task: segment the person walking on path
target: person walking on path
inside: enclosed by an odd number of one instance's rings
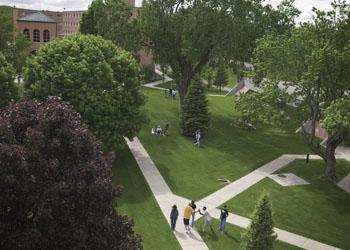
[[[223,208],[220,209],[220,227],[219,229],[223,234],[224,232],[226,222],[226,218],[227,218],[229,214],[227,209],[227,205],[224,205]]]
[[[199,211],[196,211],[196,205],[194,200],[192,200],[190,204],[191,208],[192,206],[193,211],[191,217],[192,218],[191,221],[191,226],[193,229],[194,225],[195,217],[195,213]]]
[[[203,215],[204,222],[203,229],[202,231],[205,232],[207,231],[209,225],[210,227],[212,218],[208,211],[207,210],[207,209],[204,205],[203,210],[203,214],[200,209],[199,212],[202,216]]]
[[[171,227],[172,230],[175,230],[176,224],[177,219],[179,214],[178,211],[177,206],[175,205],[173,205],[172,208],[170,215]]]
[[[185,227],[186,233],[189,233],[190,232],[190,228],[189,223],[191,215],[192,215],[193,209],[191,206],[191,203],[190,203],[185,207],[183,215],[183,220]]]
[[[195,141],[194,145],[199,147],[200,146],[200,142],[201,136],[199,128],[197,131],[196,129],[195,137]]]

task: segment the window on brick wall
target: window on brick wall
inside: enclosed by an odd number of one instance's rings
[[[43,35],[43,41],[45,42],[49,42],[50,40],[50,31],[48,30],[44,30]]]
[[[36,42],[40,42],[40,31],[37,29],[36,28],[33,32],[33,41]]]
[[[23,32],[24,37],[26,37],[29,41],[30,39],[30,33],[29,29],[24,29]]]

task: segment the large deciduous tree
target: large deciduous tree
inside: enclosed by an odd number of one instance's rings
[[[132,7],[128,0],[93,0],[87,11],[83,14],[80,25],[80,29],[81,33],[99,35],[114,42],[117,45],[129,51],[136,52],[139,48],[139,38],[138,33],[136,30],[135,23],[131,17],[133,12]]]
[[[250,100],[252,102],[259,102],[255,106],[263,107],[264,111],[255,116],[269,121],[276,117],[289,122],[297,121],[301,127],[303,138],[312,151],[321,156],[326,161],[325,175],[332,181],[336,180],[335,170],[336,162],[334,155],[336,147],[345,139],[347,126],[334,126],[329,124],[337,124],[340,115],[331,116],[329,109],[335,111],[339,107],[346,107],[345,103],[349,99],[350,87],[349,81],[350,77],[350,6],[343,1],[333,2],[333,10],[329,12],[316,11],[315,23],[306,23],[282,35],[269,35],[260,40],[257,48],[254,53],[253,61],[255,70],[252,75],[263,91]],[[324,119],[327,130],[328,138],[324,149],[315,136],[317,122]],[[312,125],[311,134],[306,133],[305,125],[308,121]]]
[[[138,64],[133,58],[131,54],[117,47],[112,42],[96,36],[77,34],[61,40],[52,41],[38,51],[36,56],[31,59],[27,65],[25,74],[27,93],[32,97],[42,100],[51,95],[60,96],[71,103],[77,111],[81,113],[83,119],[103,142],[105,147],[109,148],[124,144],[123,136],[133,138],[139,130],[145,120],[144,114],[139,110],[144,103],[144,97],[140,91],[140,70]]]
[[[14,81],[15,77],[15,70],[13,66],[9,63],[7,61],[4,55],[0,52],[0,109],[9,104],[10,101],[18,98],[18,89]]]
[[[89,130],[83,126],[79,114],[72,110],[71,106],[56,97],[52,97],[48,100],[40,103],[32,100],[24,100],[12,104],[0,112],[0,187],[2,194],[0,198],[0,249],[139,249],[141,245],[140,240],[134,233],[132,227],[133,223],[126,217],[118,215],[116,208],[116,201],[120,194],[120,188],[114,188],[111,179],[111,172],[113,155],[102,155],[100,144]]]
[[[139,12],[138,22],[144,48],[150,50],[160,64],[170,66],[173,70],[175,81],[178,86],[181,104],[183,104],[190,82],[204,67],[210,61],[218,58],[222,59],[242,61],[249,60],[251,51],[255,45],[255,40],[268,32],[282,32],[294,24],[294,16],[298,13],[290,3],[292,1],[284,1],[278,9],[272,9],[270,5],[263,6],[260,0],[253,1],[243,0],[225,0],[221,1],[211,0],[145,0]]]

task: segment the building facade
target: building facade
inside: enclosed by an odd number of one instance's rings
[[[50,41],[56,39],[60,39],[78,32],[80,28],[80,23],[82,16],[85,11],[51,11],[41,10],[43,11],[18,8],[14,7],[13,10],[13,19],[16,30],[15,35],[22,33],[29,39],[32,41],[32,46],[31,51],[34,52],[40,48],[41,46]],[[153,65],[153,56],[141,50],[138,54],[140,60],[140,64],[144,66],[149,66]],[[129,0],[130,5],[133,7],[131,18],[137,18],[137,9],[135,6],[135,0]]]

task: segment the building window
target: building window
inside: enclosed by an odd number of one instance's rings
[[[43,41],[45,42],[49,42],[50,40],[50,34],[49,30],[44,30],[43,35]]]
[[[30,33],[29,29],[24,29],[23,32],[24,37],[28,39],[29,41],[30,39]]]
[[[40,31],[36,29],[33,31],[33,41],[36,42],[40,42]]]

